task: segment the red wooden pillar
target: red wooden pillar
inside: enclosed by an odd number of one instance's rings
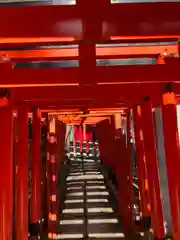
[[[74,144],[76,147],[76,143],[78,138],[77,126],[75,125],[73,126],[74,130]]]
[[[82,141],[83,139],[82,126],[80,125],[76,126],[75,127],[75,145],[76,147],[76,142],[79,141],[80,143],[80,150],[82,150]]]
[[[180,202],[179,197],[180,191],[179,193],[180,185],[179,171],[180,167],[179,151],[178,132],[177,123],[176,102],[176,98],[174,92],[169,92],[171,93],[167,93],[163,94],[162,101],[162,114],[163,122],[164,138],[164,142],[166,161],[168,180],[169,194],[171,210],[172,221],[173,239],[175,240],[179,240],[180,238]]]
[[[1,172],[0,177],[1,177],[0,184],[0,239],[3,240],[8,240],[12,238],[12,202],[13,196],[12,191],[13,191],[12,187],[13,165],[12,159],[13,153],[13,116],[11,107],[8,106],[1,109],[0,110],[0,160],[1,158],[0,164],[0,168]]]
[[[116,163],[114,167],[114,170],[116,174],[117,184],[117,190],[118,208],[119,214],[122,218],[125,232],[129,227],[128,217],[129,215],[129,210],[127,204],[128,204],[127,195],[127,174],[125,162],[126,157],[125,144],[125,138],[122,134],[122,117],[120,114],[113,116],[115,117],[111,117],[111,123],[113,124],[115,131],[115,153],[114,155],[116,159]]]
[[[47,197],[46,195],[47,199],[47,228],[49,228],[50,224],[51,220],[50,222],[49,214],[51,211],[51,204],[50,200],[51,190],[51,159],[50,155],[49,138],[49,129],[48,131],[47,137],[46,152],[46,168],[47,184]]]
[[[57,132],[57,139],[58,151],[59,157],[58,155],[60,162],[60,164],[62,164],[62,160],[64,156],[65,157],[64,153],[65,155],[64,149],[65,151],[65,142],[66,128],[66,124],[65,124],[62,122],[58,121]]]
[[[87,151],[91,150],[89,148],[89,142],[93,142],[93,135],[92,131],[88,131],[90,132],[86,132],[86,137]]]
[[[123,222],[123,227],[125,232],[132,232],[133,228],[133,220],[134,222],[132,207],[130,188],[131,183],[130,182],[130,168],[129,164],[130,158],[130,154],[127,147],[126,140],[126,136],[122,134],[122,128],[118,128],[116,131],[115,149],[115,153],[114,155],[116,159],[116,163],[114,167],[116,174],[117,181],[118,185],[117,193],[118,197],[118,204],[119,214],[122,218]],[[118,126],[122,126],[121,122]],[[118,120],[121,121],[121,118]]]
[[[52,178],[53,173],[52,164],[54,165],[56,161],[55,160],[54,152],[55,134],[56,127],[55,123],[55,119],[52,118],[51,120],[49,117],[48,122],[48,128],[47,145],[47,188],[48,188],[47,192],[47,196],[48,220],[48,233],[50,233],[54,230],[55,231],[52,226],[52,218],[55,216],[52,216],[52,201],[51,203],[52,197],[52,181],[54,181],[54,177]]]
[[[79,140],[79,129],[77,125],[74,125],[74,149],[75,155],[77,150],[76,148],[76,144]]]
[[[79,130],[79,137],[80,145],[80,149],[82,152],[82,148],[83,136],[83,130],[82,125],[79,125],[78,132]]]
[[[141,107],[137,106],[133,108],[133,114],[134,128],[135,140],[136,150],[137,168],[138,174],[138,178],[140,193],[140,209],[143,217],[144,216],[150,216],[149,203],[149,197],[147,180],[147,176],[146,161],[144,149],[142,125]]]
[[[59,203],[58,184],[58,176],[60,164],[60,151],[62,157],[62,149],[59,149],[59,140],[60,140],[57,135],[57,134],[61,132],[58,119],[52,118],[49,122],[49,128],[48,149],[48,197],[48,208],[49,212],[48,219],[48,225],[49,237],[50,237],[52,233],[54,237],[57,231],[57,227],[59,214]],[[65,128],[64,130],[64,137],[65,135]]]
[[[113,151],[112,153],[113,149],[114,141],[115,139],[113,134],[112,133],[112,126],[109,121],[110,120],[106,120],[102,121],[97,124],[96,125],[96,130],[98,138],[100,151],[104,162],[106,163],[104,164],[111,165],[112,167]]]
[[[133,227],[133,221],[132,212],[130,208],[129,209],[131,202],[130,204],[129,178],[129,169],[128,154],[126,144],[126,139],[124,135],[120,135],[122,136],[118,139],[116,139],[116,150],[118,154],[118,156],[116,153],[116,158],[118,158],[118,161],[116,165],[116,173],[118,185],[118,199],[119,213],[122,218],[123,222],[123,225],[125,232],[131,232]]]
[[[129,197],[129,204],[130,208],[129,208],[131,220],[131,227],[134,228],[134,202],[133,185],[133,176],[132,159],[132,153],[133,147],[131,143],[130,144],[131,138],[131,116],[129,111],[127,114],[126,130],[127,140],[127,159],[128,163],[129,179]]]
[[[48,191],[47,184],[47,164],[46,157],[47,155],[46,150],[47,142],[46,142],[48,130],[48,123],[47,118],[48,120],[48,115],[47,113],[43,113],[43,115],[41,115],[44,119],[44,123],[43,121],[41,129],[42,143],[42,150],[41,167],[41,193],[43,197],[41,199],[41,213],[42,221],[41,230],[43,234],[45,233],[46,235],[47,223],[48,216],[47,203],[47,198],[43,196],[47,196],[47,189]]]
[[[79,126],[76,126],[76,141],[80,141],[80,137]]]
[[[59,214],[60,205],[60,192],[58,188],[59,177],[59,173],[62,165],[65,158],[65,141],[66,129],[66,125],[58,120],[56,120],[56,132],[57,146],[56,157],[57,165],[56,169],[57,179],[57,187],[56,191],[57,199],[56,203],[57,205],[57,218],[59,222],[60,218],[59,220],[60,212]]]
[[[96,127],[96,131],[98,138],[98,143],[100,144],[98,144],[101,157],[105,163],[108,163],[108,157],[107,150],[104,145],[103,138],[103,130],[101,129],[98,128],[100,127]]]
[[[88,132],[87,134],[86,132],[86,139],[87,143],[90,142],[94,141],[93,140],[93,136],[92,132]]]
[[[153,234],[157,239],[161,239],[165,236],[164,223],[162,207],[161,198],[160,186],[159,181],[159,177],[157,159],[156,147],[155,142],[155,137],[152,110],[152,106],[151,102],[149,98],[147,98],[143,100],[142,105],[142,114],[143,126],[144,144],[146,157],[147,171],[148,182],[149,192],[151,211]]]
[[[27,107],[25,106],[21,106],[23,107],[20,107],[18,112],[17,127],[17,135],[18,139],[17,148],[17,161],[16,182],[16,193],[17,199],[15,207],[16,230],[16,240],[27,240],[28,238],[28,114]]]
[[[32,130],[31,154],[31,204],[30,208],[31,228],[32,229],[31,234],[36,236],[38,234],[39,230],[39,225],[41,218],[41,190],[41,139],[41,117],[39,109],[37,109],[33,111]]]
[[[54,142],[53,142],[51,147],[52,151],[50,154],[50,192],[50,198],[47,200],[50,202],[49,223],[49,228],[50,232],[56,233],[57,232],[57,228],[56,228],[58,221],[58,196],[57,192],[58,176],[58,172],[57,170],[58,166],[56,152],[57,143],[56,142],[56,136],[54,136]]]
[[[83,137],[83,141],[86,141],[86,124],[83,123],[82,126],[82,132],[83,136],[81,137]]]

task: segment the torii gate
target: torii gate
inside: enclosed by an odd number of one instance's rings
[[[34,134],[32,142],[33,150],[32,158],[34,191],[32,201],[33,215],[31,219],[35,224],[39,221],[40,214],[38,209],[40,198],[38,194],[39,186],[40,136],[40,113],[44,110],[54,111],[60,109],[67,109],[71,110],[85,107],[94,109],[103,108],[133,109],[134,123],[136,127],[135,131],[139,160],[140,169],[144,170],[142,141],[143,141],[148,165],[152,171],[149,175],[152,212],[152,218],[156,220],[158,208],[161,212],[161,203],[157,176],[157,162],[153,132],[152,107],[161,106],[163,119],[165,152],[168,171],[169,190],[173,225],[173,239],[179,240],[180,234],[178,190],[179,186],[178,170],[179,162],[179,146],[177,142],[177,131],[176,104],[179,100],[180,91],[179,86],[179,59],[177,55],[179,48],[178,40],[180,35],[179,19],[180,3],[176,2],[170,3],[125,3],[113,4],[108,0],[88,1],[76,0],[76,5],[70,6],[54,6],[8,7],[0,7],[0,44],[2,60],[0,64],[0,87],[10,91],[1,91],[2,100],[1,104],[3,108],[0,111],[0,168],[1,172],[0,195],[0,239],[5,240],[10,239],[12,234],[12,228],[10,223],[12,219],[12,166],[13,110],[18,110],[18,157],[19,165],[17,183],[17,188],[21,196],[17,208],[19,218],[18,227],[18,240],[27,239],[28,232],[27,223],[27,160],[28,137],[27,126],[28,111],[33,111],[33,130]],[[152,58],[156,58],[159,54],[163,55],[165,50],[176,55],[176,57],[164,58],[162,64],[146,65],[116,66],[96,66],[96,59]],[[50,61],[61,60],[79,60],[79,67],[73,67],[49,69],[43,68],[36,69],[24,68],[16,68],[13,62],[43,61],[46,60]],[[109,47],[109,44],[122,43],[142,43],[159,42],[164,41],[163,47],[151,46],[148,50],[145,46],[127,47],[118,46]],[[55,49],[23,50],[27,48],[46,46],[73,45],[78,44],[75,48],[67,49]],[[154,228],[155,237],[159,238],[164,235],[162,227],[163,218],[161,214]],[[95,44],[108,44],[100,47]],[[54,216],[50,215],[52,221]]]

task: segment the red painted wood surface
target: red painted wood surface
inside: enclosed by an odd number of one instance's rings
[[[179,177],[179,172],[178,170],[180,165],[179,162],[179,146],[178,135],[177,118],[176,105],[172,103],[166,104],[166,106],[162,99],[162,115],[163,123],[164,139],[164,143],[166,162],[167,169],[168,183],[169,193],[170,205],[171,209],[172,223],[173,239],[178,240],[180,237],[180,220],[179,215],[180,217],[179,203],[180,205],[179,198],[179,188],[180,184]]]
[[[152,111],[152,105],[150,100],[143,100],[142,103],[142,124],[144,147],[146,159],[147,171],[148,187],[149,191],[150,209],[151,216],[152,220],[153,236],[160,239],[165,237],[164,222],[162,207],[161,193],[160,188],[159,176],[157,154],[156,148],[154,127]]]
[[[16,156],[17,162],[16,183],[16,188],[15,186],[17,199],[15,207],[16,231],[15,229],[16,235],[16,239],[19,240],[27,240],[28,238],[28,192],[29,194],[28,187],[28,110],[26,106],[21,106],[23,107],[19,107],[17,123],[17,135],[18,139],[17,148],[17,158]]]
[[[5,107],[7,108],[0,109],[0,117],[1,115],[0,122],[0,160],[1,158],[0,165],[1,172],[0,191],[0,239],[4,240],[11,239],[12,235],[12,216],[13,192],[12,180],[13,174],[13,158],[12,160],[13,152],[13,118],[12,111],[11,107]]]
[[[95,23],[99,22],[101,27],[93,24],[88,26],[93,26],[93,32],[91,32],[91,40],[100,39],[98,40],[108,39],[112,36],[117,36],[123,39],[133,38],[174,37],[179,37],[179,10],[180,6],[178,2],[152,3],[113,4],[109,4],[106,0],[86,4],[86,7],[80,3],[75,6],[42,6],[16,7],[15,11],[13,7],[2,7],[0,13],[0,38],[2,42],[23,42],[27,39],[22,38],[31,38],[31,41],[43,41],[37,38],[44,37],[53,38],[63,41],[63,38],[78,39],[83,39],[84,35],[83,23]],[[173,11],[173,15],[168,13]],[[6,39],[2,41],[2,38],[8,38]]]
[[[143,139],[142,128],[142,118],[140,112],[138,114],[138,110],[136,105],[133,109],[133,113],[134,131],[135,136],[136,152],[137,166],[138,180],[140,192],[140,204],[141,215],[144,216],[150,216],[150,212],[148,207],[149,203],[149,193],[145,183],[147,178],[147,171],[146,160],[145,156]]]
[[[169,64],[147,65],[138,65],[110,66],[99,66],[95,68],[92,72],[91,64],[88,68],[88,72],[89,78],[91,77],[93,82],[94,76],[97,80],[98,84],[115,84],[151,83],[162,83],[177,82],[180,76],[179,69],[179,62],[176,62],[176,64]],[[1,75],[1,85],[8,87],[15,87],[16,85],[20,87],[43,86],[63,86],[77,84],[81,82],[81,77],[84,71],[87,75],[87,68],[70,67],[54,68],[36,68],[32,69],[26,68],[15,68],[11,70],[7,69],[0,65]],[[84,84],[86,84],[86,80],[84,79]]]
[[[31,209],[31,223],[38,223],[41,219],[41,215],[40,211],[41,207],[41,178],[40,174],[41,170],[41,127],[40,120],[41,122],[39,109],[38,109],[33,112],[32,131],[31,153]]]

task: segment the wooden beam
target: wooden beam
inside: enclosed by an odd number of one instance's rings
[[[48,88],[50,87],[28,88],[12,88],[10,94],[10,101],[14,103],[22,102],[23,101],[38,104],[38,102],[48,106],[55,104],[59,102],[62,105],[66,106],[75,105],[90,106],[96,103],[103,105],[108,105],[108,103],[112,105],[117,104],[117,108],[119,102],[122,106],[122,104],[127,105],[140,101],[141,98],[145,96],[151,96],[155,98],[159,98],[165,87],[165,84],[121,84],[117,85],[112,85],[82,86],[77,87],[73,86],[65,87],[54,87]]]
[[[95,75],[97,80],[97,84],[101,85],[108,84],[112,84],[153,83],[161,83],[176,82],[180,82],[180,78],[179,63],[172,63],[174,64],[152,65],[135,65],[113,66],[98,66],[95,70]],[[6,87],[10,88],[17,87],[27,87],[54,86],[72,85],[74,84],[78,86],[81,74],[80,68],[76,67],[47,68],[18,68],[10,69],[10,67],[5,67],[4,64],[0,64],[0,87]],[[94,71],[92,74],[90,69],[88,69],[88,76],[94,78]],[[129,84],[129,89],[131,88]]]
[[[89,3],[85,9],[84,4],[80,4],[72,6],[40,6],[18,7],[2,7],[0,10],[0,43],[15,42],[34,42],[32,41],[40,42],[45,41],[45,37],[55,41],[63,40],[65,38],[69,38],[70,41],[74,39],[83,39],[82,21],[89,19],[94,22],[99,22],[102,26],[93,25],[94,33],[90,38],[94,41],[98,39],[121,38],[121,39],[144,38],[153,38],[158,36],[163,38],[168,37],[175,37],[179,38],[179,13],[180,3],[178,2],[137,3],[108,4],[105,0],[103,5],[101,1],[96,1],[92,4]],[[168,13],[173,12],[173,15]]]
[[[52,40],[47,38],[45,39],[43,38],[41,42],[41,39],[37,39],[37,41],[33,41],[36,39],[28,39],[28,40],[24,42],[20,41],[14,41],[16,42],[10,41],[4,42],[0,42],[0,50],[4,51],[9,50],[19,50],[38,49],[42,48],[52,47],[56,48],[58,46],[68,46],[77,45],[83,42],[84,42],[84,40],[80,40],[68,41],[69,39],[64,38],[64,42],[63,39],[59,39],[62,41],[57,41],[53,38]],[[96,43],[99,44],[138,44],[136,43],[142,44],[147,43],[145,44],[149,44],[156,43],[154,44],[161,43],[162,45],[162,40],[165,45],[166,45],[170,44],[174,42],[178,42],[178,38],[176,36],[175,38],[168,36],[170,37],[165,38],[161,36],[157,37],[149,38],[138,38],[116,39],[98,40],[96,38]]]
[[[78,84],[78,77],[79,71],[78,73],[78,68],[73,67],[65,68],[64,67],[51,69],[46,68],[40,69],[42,68],[12,68],[11,63],[0,63],[0,70],[1,74],[0,79],[0,87],[6,87],[10,88],[13,87],[34,86],[57,86]]]

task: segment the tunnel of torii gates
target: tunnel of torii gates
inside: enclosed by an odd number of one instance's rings
[[[98,137],[101,156],[104,162],[112,166],[117,178],[118,184],[119,214],[125,223],[124,228],[128,231],[135,231],[132,207],[133,197],[132,190],[132,170],[130,164],[132,148],[130,141],[132,132],[130,122],[133,121],[137,160],[141,217],[151,217],[154,238],[161,239],[165,238],[164,222],[157,156],[157,144],[155,134],[155,109],[160,109],[163,126],[163,146],[165,157],[165,163],[167,170],[168,193],[172,223],[172,235],[174,240],[180,240],[180,208],[179,147],[176,106],[179,102],[180,88],[180,72],[179,45],[178,41],[180,33],[179,22],[180,3],[154,3],[112,4],[107,0],[89,1],[77,0],[75,6],[54,6],[6,7],[0,8],[0,87],[1,100],[0,117],[0,225],[0,240],[12,240],[12,218],[16,218],[15,227],[16,240],[28,239],[28,118],[32,117],[32,137],[30,142],[31,160],[31,178],[30,223],[35,228],[41,222],[42,216],[48,218],[48,231],[52,234],[52,228],[58,220],[59,216],[57,212],[59,201],[57,186],[58,171],[61,167],[64,152],[65,124],[69,122],[73,125],[89,124],[94,125]],[[76,67],[40,68],[17,67],[17,63],[41,62],[48,61],[62,61],[75,60],[80,64]],[[152,58],[156,60],[155,64],[114,65],[102,66],[97,65],[97,59],[111,60]],[[46,164],[42,165],[41,156],[41,132],[46,126],[47,141]],[[121,130],[121,120],[126,118],[126,135]],[[42,198],[47,200],[46,207],[48,211],[42,212]],[[40,183],[47,179],[47,185]],[[77,124],[77,115],[81,115],[79,119]],[[67,47],[76,44],[73,48]],[[115,117],[118,113],[119,120]],[[63,48],[58,47],[63,44]]]

